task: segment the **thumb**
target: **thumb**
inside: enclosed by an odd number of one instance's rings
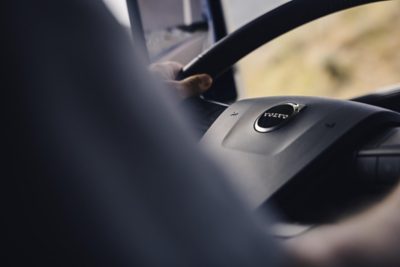
[[[174,88],[177,89],[179,94],[184,97],[189,97],[199,95],[207,91],[211,86],[213,81],[211,77],[207,74],[197,74],[199,75],[194,75],[187,78],[181,81],[169,81],[168,84],[169,85]]]
[[[206,91],[211,87],[212,83],[212,79],[209,75],[205,74],[197,74],[199,75],[194,75],[187,78],[181,81],[180,80],[181,85],[187,96],[193,96],[198,95],[205,92]]]

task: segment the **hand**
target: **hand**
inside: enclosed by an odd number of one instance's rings
[[[189,77],[181,81],[177,81],[176,78],[178,74],[182,69],[184,67],[180,64],[175,62],[165,62],[161,63],[155,63],[150,66],[150,71],[155,74],[158,75],[167,86],[177,92],[179,96],[183,99],[194,96],[197,96],[207,91],[211,87],[212,83],[212,79],[209,75],[205,74],[200,74]]]
[[[290,241],[286,244],[290,254],[294,256],[296,264],[292,266],[323,267],[341,267],[345,266],[370,267],[400,267],[400,186],[386,200],[363,213],[339,223],[335,225],[327,226],[323,226]]]

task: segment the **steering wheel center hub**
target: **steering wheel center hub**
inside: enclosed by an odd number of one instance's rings
[[[264,133],[272,131],[284,125],[285,124],[302,110],[306,106],[293,103],[285,103],[273,107],[267,110],[260,115],[257,119],[254,125],[255,130],[259,132]]]

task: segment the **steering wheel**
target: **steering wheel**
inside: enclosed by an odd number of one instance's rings
[[[366,199],[371,199],[371,195],[378,196],[400,177],[400,127],[400,114],[396,112],[379,107],[356,102],[312,97],[268,97],[239,101],[226,108],[211,126],[200,142],[207,146],[216,154],[240,171],[242,175],[232,176],[232,183],[236,185],[254,208],[262,210],[267,202],[277,206],[287,220],[305,223],[315,223],[328,221],[355,208]],[[296,27],[328,14],[359,5],[379,1],[373,0],[331,0],[327,1],[293,0],[258,18],[225,38],[185,66],[179,77],[183,78],[198,73],[208,73],[215,79],[241,58],[268,41]],[[201,100],[206,105],[210,105],[205,100]]]

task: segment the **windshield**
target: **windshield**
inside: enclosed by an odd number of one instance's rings
[[[312,95],[339,98],[349,98],[370,93],[376,89],[400,83],[400,46],[400,1],[386,1],[358,7],[337,13],[313,22],[292,31],[263,46],[240,61],[236,67],[236,80],[238,85],[240,98],[256,97],[276,95]],[[280,1],[250,0],[246,1],[234,0],[223,0],[228,30],[232,31],[269,10],[288,1]]]

